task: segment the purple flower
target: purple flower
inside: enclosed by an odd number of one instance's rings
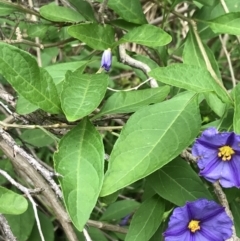
[[[168,224],[168,228],[163,234],[165,237],[165,241],[223,241],[231,237],[232,233],[232,228],[233,222],[226,213],[224,208],[218,204],[213,201],[209,201],[205,199],[201,199],[191,202],[187,202],[185,206],[175,208]]]
[[[224,132],[220,133],[214,128],[209,128],[204,131],[201,136],[196,141],[193,146],[192,151],[193,155],[198,158],[197,166],[201,169],[200,174],[202,176],[210,182],[214,182],[218,180],[222,186],[227,188],[232,187],[236,187],[240,188],[240,135],[237,135],[233,132]]]
[[[101,63],[101,67],[107,71],[109,71],[111,67],[112,61],[112,57],[111,50],[109,47],[108,49],[104,51],[102,56]]]

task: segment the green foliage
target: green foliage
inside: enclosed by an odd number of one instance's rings
[[[193,201],[199,198],[205,198],[211,200],[212,198],[210,193],[202,183],[201,179],[197,175],[188,164],[179,158],[176,159],[169,163],[165,166],[156,172],[149,176],[147,180],[153,188],[160,196],[169,201],[179,206],[183,205],[188,201]],[[168,191],[171,190],[171,192]]]
[[[109,160],[109,166],[105,176],[103,187],[101,191],[101,196],[105,196],[131,184],[136,181],[150,174],[165,165],[178,155],[185,148],[190,144],[199,131],[200,127],[200,116],[196,101],[195,94],[189,93],[185,93],[170,100],[140,109],[130,117],[114,147]]]
[[[103,162],[104,152],[101,137],[92,124],[86,118],[81,121],[79,125],[66,134],[61,140],[57,151],[54,156],[55,164],[55,170],[63,176],[60,180],[64,196],[65,204],[71,219],[76,227],[81,231],[86,223],[96,203],[103,181]]]
[[[0,0],[0,169],[8,173],[11,179],[0,175],[0,212],[6,219],[17,241],[41,241],[40,228],[46,241],[86,241],[164,241],[163,233],[167,228],[174,208],[183,206],[187,202],[203,198],[217,201],[220,195],[230,205],[237,237],[240,236],[239,187],[216,190],[212,183],[199,176],[198,158],[191,153],[194,142],[206,128],[214,127],[219,131],[240,133],[240,64],[239,60],[240,12],[239,0],[206,0],[186,1],[180,0],[158,1],[125,0],[91,1],[82,0],[54,1],[40,0],[29,2]],[[103,51],[110,48],[112,57],[107,60],[112,67],[106,72],[101,59]],[[23,190],[19,190],[16,181],[27,188],[37,206],[35,213]],[[234,143],[234,155],[238,155],[238,143]],[[54,193],[59,188],[62,195]],[[2,239],[8,239],[2,231]],[[215,149],[215,159],[219,150]],[[231,158],[226,164],[231,164]],[[213,154],[206,152],[206,156]]]
[[[0,187],[0,212],[4,214],[9,214],[16,215],[24,213],[27,210],[28,204],[25,198],[18,194],[14,192],[3,187]]]
[[[162,199],[156,195],[145,201],[144,201],[134,215],[130,225],[128,234],[127,235],[125,240],[128,241],[146,241],[150,239],[151,237],[156,231],[161,223],[163,215],[165,208],[165,204],[163,200],[164,199]]]
[[[71,72],[70,71],[66,73],[66,77],[63,84],[61,95],[61,103],[63,111],[69,121],[73,121],[77,120],[86,116],[96,109],[102,100],[106,91],[108,83],[108,76],[103,74],[91,75],[83,75],[79,74],[79,71]]]

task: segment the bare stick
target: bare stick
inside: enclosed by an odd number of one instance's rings
[[[99,229],[101,229],[117,232],[126,234],[129,231],[126,229],[116,225],[112,225],[107,223],[91,220],[88,220],[87,224],[90,226],[95,227]]]
[[[42,241],[45,241],[41,228],[40,220],[39,219],[37,209],[37,205],[30,194],[30,193],[29,189],[25,187],[19,183],[18,183],[6,172],[0,169],[0,174],[6,178],[10,183],[16,187],[26,195],[31,203],[33,207],[35,219],[37,224],[38,230]],[[39,188],[37,191],[39,192]],[[34,189],[33,192],[35,192]]]
[[[108,0],[103,0],[103,1],[100,6],[98,13],[99,13],[99,20],[103,25],[104,23],[104,12],[108,3]]]
[[[83,234],[86,240],[87,241],[92,241],[92,240],[88,233],[86,229],[84,227],[83,232]]]
[[[125,63],[130,66],[136,68],[137,68],[141,70],[149,77],[148,74],[149,71],[151,71],[150,67],[146,64],[134,59],[128,55],[127,54],[124,45],[120,45],[119,48],[119,53],[121,61],[121,62]],[[156,80],[152,78],[151,77],[150,84],[151,88],[155,88],[158,87],[158,84]]]
[[[5,217],[1,214],[0,215],[0,225],[2,232],[4,235],[6,239],[6,240],[11,241],[17,241],[17,240],[13,234],[9,225],[8,224],[8,223]]]

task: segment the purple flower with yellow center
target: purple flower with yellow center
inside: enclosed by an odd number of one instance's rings
[[[104,51],[102,56],[101,63],[101,68],[106,69],[104,70],[109,71],[111,67],[112,61],[112,57],[111,50],[109,47],[108,49]]]
[[[199,174],[209,181],[212,182],[219,181],[221,185],[226,188],[232,187],[236,187],[240,188],[240,135],[238,135],[233,132],[224,132],[220,133],[214,128],[210,128],[205,130],[202,134],[196,141],[193,146],[192,151],[193,155],[198,158],[197,166],[201,169]]]
[[[226,213],[224,208],[215,202],[204,199],[200,199],[192,202],[187,202],[185,206],[175,208],[168,224],[168,228],[163,234],[165,238],[165,241],[224,241],[232,236],[232,228],[233,222]]]

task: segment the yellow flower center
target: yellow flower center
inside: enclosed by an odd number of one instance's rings
[[[200,230],[200,224],[199,226],[200,221],[195,220],[191,220],[189,223],[188,227],[190,230],[190,231],[194,233],[198,230]]]
[[[218,156],[222,158],[223,161],[227,161],[231,160],[233,154],[235,154],[234,150],[229,146],[221,146],[223,147],[219,148]]]

